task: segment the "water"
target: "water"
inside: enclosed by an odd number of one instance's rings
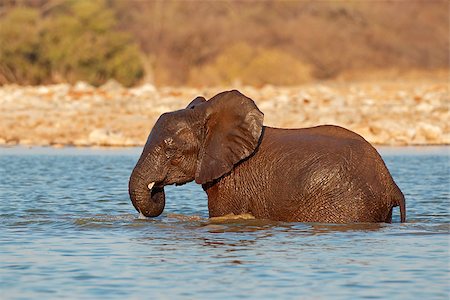
[[[425,148],[383,148],[381,152],[396,181],[406,196],[408,223],[400,225],[398,207],[395,211],[393,224],[369,224],[341,225],[286,223],[252,220],[208,221],[206,196],[199,186],[193,184],[166,188],[167,205],[163,215],[155,219],[141,220],[130,203],[127,191],[128,178],[141,149],[98,150],[92,149],[0,148],[0,287],[2,299],[96,299],[100,298],[141,299],[232,299],[237,298],[266,299],[339,299],[362,298],[403,299],[449,299],[449,221],[450,147]]]

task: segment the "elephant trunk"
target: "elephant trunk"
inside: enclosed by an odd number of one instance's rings
[[[154,182],[151,182],[146,179],[140,171],[140,167],[136,167],[133,171],[130,178],[129,183],[129,193],[132,203],[136,210],[142,214],[147,217],[154,217],[159,216],[163,212],[165,205],[165,195],[163,187],[154,186]]]

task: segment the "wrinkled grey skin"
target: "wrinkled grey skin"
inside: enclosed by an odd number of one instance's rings
[[[134,207],[144,216],[153,217],[160,215],[163,211],[165,203],[164,186],[173,184],[180,185],[194,180],[202,185],[208,196],[209,217],[248,213],[258,218],[285,221],[342,223],[361,222],[391,222],[393,207],[400,206],[402,223],[406,217],[404,196],[392,178],[383,161],[375,149],[358,134],[337,126],[322,126],[299,129],[282,129],[263,126],[263,116],[253,101],[237,91],[222,92],[207,101],[199,96],[184,109],[163,114],[152,129],[142,153],[130,177],[129,192]]]

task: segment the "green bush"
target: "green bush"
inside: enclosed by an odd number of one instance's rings
[[[67,81],[72,83],[81,79],[95,85],[100,85],[112,77],[127,86],[133,85],[143,77],[144,73],[141,55],[137,46],[132,40],[129,34],[116,30],[116,22],[113,11],[107,7],[103,1],[67,1],[44,18],[40,16],[39,11],[27,8],[17,8],[12,10],[0,24],[0,43],[7,46],[0,49],[1,67],[0,71],[7,82],[12,82],[37,84],[47,81],[56,82]]]
[[[29,8],[18,8],[13,10],[0,21],[0,83],[11,82],[26,84],[36,84],[43,83],[49,76],[49,71],[46,60],[41,56],[41,24],[39,14],[37,10]]]

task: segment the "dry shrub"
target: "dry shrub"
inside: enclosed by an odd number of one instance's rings
[[[192,85],[234,85],[239,84],[246,85],[261,86],[266,84],[285,85],[293,85],[311,80],[311,67],[287,53],[276,49],[258,48],[253,48],[245,43],[238,43],[229,47],[211,63],[192,69],[189,80]]]

